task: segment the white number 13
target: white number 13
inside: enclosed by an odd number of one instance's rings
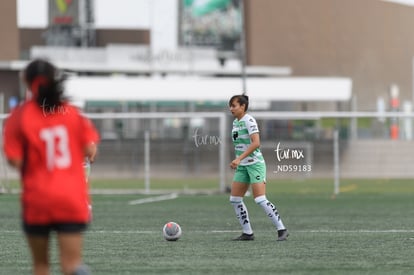
[[[46,146],[46,163],[48,170],[52,170],[55,168],[59,168],[61,169],[69,167],[71,163],[71,157],[69,147],[68,135],[66,127],[61,125],[60,125],[49,128],[45,128],[40,131],[40,138],[45,142]]]

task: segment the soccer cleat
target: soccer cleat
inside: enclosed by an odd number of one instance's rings
[[[282,230],[278,230],[278,237],[277,241],[283,241],[287,240],[287,238],[289,235],[288,231],[286,230],[288,229],[284,229]]]
[[[242,233],[239,237],[233,239],[233,241],[250,241],[254,240],[254,235],[253,233],[251,234]]]

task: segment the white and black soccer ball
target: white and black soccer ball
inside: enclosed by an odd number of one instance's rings
[[[174,241],[178,240],[181,236],[182,235],[182,231],[180,226],[178,223],[174,222],[168,222],[164,225],[163,230],[163,235],[166,241]]]

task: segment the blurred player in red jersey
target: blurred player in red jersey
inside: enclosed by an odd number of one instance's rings
[[[83,163],[86,157],[92,163],[95,158],[99,136],[91,121],[82,115],[77,108],[69,104],[63,93],[63,76],[53,64],[41,59],[30,62],[23,72],[22,77],[27,87],[31,92],[31,98],[13,110],[4,125],[4,151],[9,163],[20,171],[22,183],[22,191],[21,198],[23,226],[32,255],[34,274],[49,274],[49,241],[51,232],[56,231],[59,249],[60,263],[63,274],[90,274],[82,263],[83,232],[87,227],[91,217],[90,208],[90,201]]]

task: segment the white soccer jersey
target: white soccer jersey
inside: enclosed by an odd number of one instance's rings
[[[237,118],[233,121],[232,134],[232,138],[235,150],[236,157],[240,156],[244,152],[246,151],[248,147],[251,143],[250,135],[254,133],[258,133],[259,131],[258,126],[256,121],[253,117],[246,113],[239,121]],[[256,163],[264,163],[264,159],[262,154],[259,148],[256,148],[249,156],[240,161],[240,165],[244,166],[249,165]]]

